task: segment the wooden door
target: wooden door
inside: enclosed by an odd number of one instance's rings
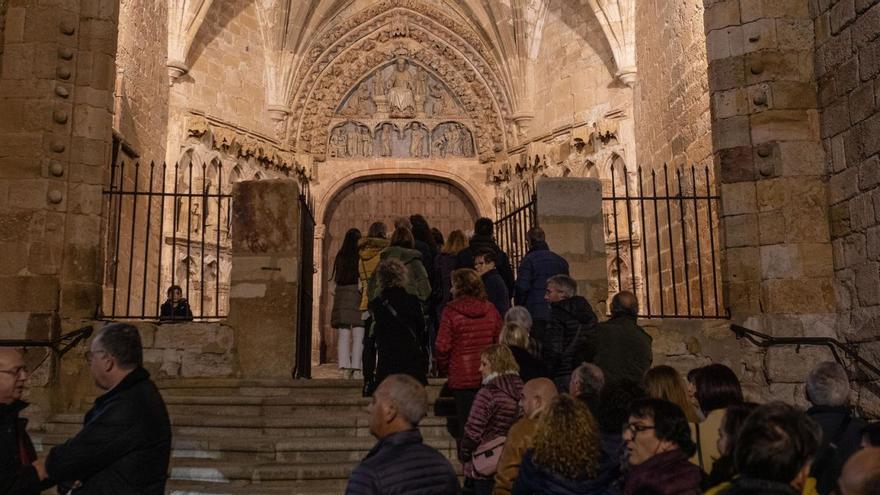
[[[467,231],[473,228],[473,223],[477,216],[475,207],[462,191],[448,183],[426,179],[381,179],[354,183],[339,193],[328,207],[325,219],[325,235],[323,243],[323,278],[320,311],[321,346],[320,353],[321,363],[336,362],[336,332],[330,328],[330,314],[333,302],[332,297],[333,284],[329,280],[334,258],[348,229],[353,227],[359,229],[365,237],[370,224],[376,221],[384,221],[388,229],[389,238],[393,228],[393,223],[396,218],[419,214],[426,218],[430,226],[438,228],[446,237],[451,230],[459,229]]]

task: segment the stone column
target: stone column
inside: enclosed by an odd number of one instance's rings
[[[11,0],[6,7],[0,66],[0,246],[0,330],[0,338],[17,337],[47,338],[52,331],[74,329],[94,315],[100,301],[102,228],[102,187],[110,158],[112,135],[111,131],[117,38],[118,2],[90,2]]]
[[[814,27],[807,0],[706,0],[705,22],[713,130],[713,146],[721,199],[722,247],[724,295],[735,322],[776,335],[826,335],[834,333],[837,307],[833,285],[832,256],[825,174],[825,154],[820,141],[818,102],[814,74]],[[789,347],[768,351],[766,373],[770,382],[803,381],[803,375],[783,377],[777,370],[789,369],[787,364],[806,361]]]
[[[602,210],[602,185],[600,180],[583,178],[541,178],[537,184],[537,200],[538,224],[545,232],[550,249],[566,259],[570,265],[570,274],[578,283],[578,293],[588,300],[598,315],[604,315],[606,311],[606,301],[608,293],[608,280]]]
[[[300,240],[300,207],[298,185],[293,179],[241,181],[233,186],[232,253],[229,324],[234,330],[240,373],[245,377],[265,377],[290,378],[293,369],[296,346],[296,330],[301,249]]]

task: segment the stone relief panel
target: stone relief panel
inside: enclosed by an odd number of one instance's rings
[[[329,135],[328,151],[330,159],[357,159],[382,157],[405,158],[470,158],[476,156],[473,135],[465,124],[458,122],[445,122],[435,125],[432,130],[425,122],[415,121],[382,121],[372,124],[355,121],[344,121],[334,126]]]

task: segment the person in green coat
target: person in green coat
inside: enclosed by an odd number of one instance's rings
[[[428,275],[421,258],[421,253],[415,249],[414,237],[409,229],[405,227],[397,227],[391,237],[389,246],[380,253],[380,262],[392,259],[398,259],[407,269],[408,275],[406,284],[404,288],[407,292],[417,297],[422,303],[424,310],[431,295],[431,288]],[[381,292],[374,273],[368,283],[368,300],[372,301]]]

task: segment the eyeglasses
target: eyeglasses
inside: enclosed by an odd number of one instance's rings
[[[91,363],[96,354],[101,353],[106,354],[106,350],[89,351],[91,350],[85,352],[85,358],[88,363]]]
[[[21,366],[19,367],[8,370],[0,370],[0,374],[1,373],[7,374],[14,377],[19,377],[27,374],[28,370],[27,366]]]
[[[655,429],[655,425],[643,425],[635,423],[627,423],[623,425],[623,431],[628,431],[634,436],[638,435],[637,434],[648,430]]]

